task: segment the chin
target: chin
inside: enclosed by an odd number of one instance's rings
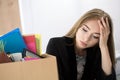
[[[80,49],[86,49],[88,47],[79,46]]]

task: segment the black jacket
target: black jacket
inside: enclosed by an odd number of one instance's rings
[[[74,49],[73,39],[66,37],[57,37],[55,38],[51,38],[48,44],[47,48],[46,53],[56,56],[57,60],[58,69],[59,79],[60,80],[77,80],[77,70],[76,57]],[[105,74],[101,67],[101,58],[100,49],[98,47],[94,47],[92,48],[88,48],[87,51],[86,63],[85,66],[82,78],[81,80],[96,80],[94,79],[99,80],[116,80],[116,76],[114,68],[112,68],[112,74],[108,76],[106,75]]]

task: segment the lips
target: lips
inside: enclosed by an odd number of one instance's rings
[[[88,44],[82,41],[79,42],[84,46],[88,46],[86,45]]]

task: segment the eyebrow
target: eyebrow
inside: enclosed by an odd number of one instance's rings
[[[82,24],[89,29],[90,31],[90,29],[86,24]]]
[[[90,31],[90,29],[86,24],[82,24],[89,29]],[[99,33],[94,33],[99,35],[101,34]]]

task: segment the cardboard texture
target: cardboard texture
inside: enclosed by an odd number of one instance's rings
[[[22,32],[22,30],[20,16],[19,4],[19,0],[0,0],[0,35],[4,34],[8,32],[17,27],[19,27]]]
[[[48,55],[47,56],[47,57],[42,59],[36,60],[27,61],[23,62],[16,62],[6,63],[0,64],[0,80],[58,80],[58,75],[56,63],[56,58],[54,56]]]

